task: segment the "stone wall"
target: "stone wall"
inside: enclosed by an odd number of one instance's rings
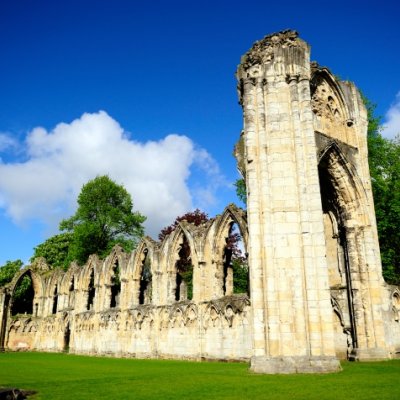
[[[231,266],[224,259],[228,237],[233,226],[239,227],[245,242],[247,236],[246,213],[232,204],[227,207],[224,213],[199,227],[184,222],[160,244],[148,238],[143,239],[134,252],[127,254],[117,246],[103,262],[92,255],[84,267],[72,264],[68,271],[50,270],[43,259],[39,259],[16,276],[10,286],[11,292],[27,274],[31,277],[35,293],[32,300],[32,315],[9,315],[7,319],[5,341],[6,347],[13,350],[66,351],[82,354],[108,354],[118,356],[153,358],[248,360],[251,355],[250,301],[247,294],[234,294]],[[193,271],[193,299],[188,299],[188,293],[181,289],[177,300],[177,276],[176,263],[184,239],[189,244]],[[151,277],[145,289],[143,286],[143,274],[147,267]],[[113,281],[118,272],[120,289],[114,292]],[[13,306],[11,301],[10,306],[11,314]]]

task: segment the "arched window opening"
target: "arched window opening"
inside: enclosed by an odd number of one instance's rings
[[[319,179],[320,185],[326,247],[326,256],[330,288],[341,291],[345,299],[346,309],[343,308],[343,312],[348,315],[349,321],[349,327],[346,332],[351,336],[349,340],[353,349],[357,347],[357,334],[350,267],[345,221],[347,217],[335,182],[328,170],[327,161],[321,160],[319,167]]]
[[[14,290],[12,297],[11,315],[24,314],[33,314],[33,302],[35,293],[34,292],[33,284],[31,274],[27,273],[19,280]]]
[[[147,304],[151,303],[152,295],[152,277],[150,259],[148,256],[148,251],[147,248],[144,252],[144,257],[142,262],[140,279],[139,298],[139,304]]]
[[[94,284],[94,271],[92,268],[90,275],[90,279],[88,288],[87,305],[87,310],[92,310],[93,307],[95,294],[96,290]]]
[[[193,296],[193,266],[191,260],[191,256],[190,247],[188,242],[185,236],[183,236],[183,240],[178,253],[179,257],[178,261],[176,263],[176,276],[175,301],[192,300]]]
[[[58,296],[58,292],[57,285],[55,285],[55,288],[53,294],[53,301],[52,314],[56,314],[57,312]]]
[[[233,222],[230,228],[228,237],[226,239],[226,245],[224,249],[223,270],[223,291],[224,295],[229,295],[233,293],[249,294],[249,271],[246,252],[245,251],[244,242],[237,223]]]
[[[69,287],[68,300],[68,306],[69,308],[73,308],[74,307],[75,295],[75,289],[74,285],[75,283],[74,276],[72,276]]]
[[[119,297],[121,289],[120,270],[118,260],[116,260],[112,269],[111,282],[110,280],[111,288],[110,286],[111,293],[110,304],[110,308],[115,308],[119,306]]]

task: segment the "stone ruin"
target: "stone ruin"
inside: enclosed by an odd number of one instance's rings
[[[244,113],[244,128],[235,149],[239,169],[245,179],[247,188],[247,212],[231,204],[220,215],[198,227],[184,221],[159,244],[146,236],[129,255],[117,246],[104,261],[92,255],[82,268],[73,263],[67,271],[51,270],[44,260],[38,259],[19,273],[10,284],[0,290],[0,348],[10,350],[68,351],[72,353],[126,357],[250,361],[251,370],[258,373],[330,372],[340,370],[339,359],[366,360],[381,360],[398,357],[400,353],[400,289],[385,283],[383,279],[367,155],[367,113],[359,92],[353,83],[339,80],[327,68],[310,61],[310,48],[295,31],[287,30],[267,36],[256,43],[242,58],[237,71],[239,101]],[[227,243],[234,225],[240,232],[248,259],[250,293],[235,294],[231,259]],[[13,303],[14,290],[26,275],[32,280],[32,294],[26,313],[14,312]],[[177,265],[183,245],[189,247],[194,287],[189,291],[179,275]]]

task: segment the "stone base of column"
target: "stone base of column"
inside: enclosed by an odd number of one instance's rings
[[[386,360],[390,358],[389,353],[388,351],[382,348],[369,348],[361,349],[357,348],[359,349],[353,349],[349,356],[349,360],[354,361],[381,361]]]
[[[266,374],[284,374],[307,373],[327,373],[338,372],[342,370],[339,360],[335,357],[276,357],[254,356],[251,358],[250,369],[252,372]]]

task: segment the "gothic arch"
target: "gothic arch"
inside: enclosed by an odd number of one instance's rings
[[[217,218],[214,223],[215,225],[214,236],[212,240],[213,244],[213,253],[216,255],[220,253],[221,251],[220,247],[229,233],[231,226],[235,223],[238,225],[242,239],[244,243],[245,248],[247,249],[248,237],[247,220],[245,212],[233,204],[229,204],[225,209],[222,215]]]
[[[175,230],[166,238],[162,244],[161,251],[163,255],[162,266],[163,272],[174,272],[176,268],[176,263],[179,258],[179,251],[182,244],[184,240],[187,240],[190,249],[190,253],[193,258],[195,255],[195,250],[193,247],[193,241],[188,230],[183,228],[182,224],[178,224]]]
[[[248,235],[246,215],[244,211],[233,204],[229,204],[225,209],[223,213],[214,220],[213,225],[213,229],[208,230],[210,237],[208,241],[210,248],[208,252],[211,256],[212,262],[210,266],[210,279],[213,283],[213,287],[214,297],[218,297],[234,293],[234,280],[236,280],[231,261],[232,253],[229,246],[229,239],[233,226],[236,224],[239,230],[240,235],[243,242],[245,256],[247,252],[247,245]]]
[[[72,279],[74,279],[74,284],[75,288],[77,287],[80,273],[81,273],[81,269],[78,264],[74,263],[71,263],[68,269],[64,274],[61,281],[60,286],[60,292],[64,294],[64,295],[68,293],[70,285]]]
[[[379,340],[373,333],[372,321],[370,316],[373,311],[371,307],[373,293],[369,291],[369,286],[374,278],[370,271],[369,262],[375,262],[364,245],[367,235],[371,234],[371,225],[368,197],[361,181],[351,164],[347,161],[345,156],[336,142],[332,141],[320,154],[319,165],[319,170],[322,206],[324,214],[330,211],[337,217],[338,229],[338,254],[342,253],[343,275],[342,287],[348,310],[350,326],[346,333],[351,336],[351,346],[352,350],[348,352],[349,357],[356,353],[358,348],[366,346],[372,346],[375,341]],[[353,290],[356,286],[360,290]]]
[[[35,269],[30,266],[28,266],[15,275],[13,279],[9,285],[9,291],[12,297],[16,288],[16,287],[25,275],[29,274],[32,280],[33,287],[35,294],[35,299],[40,299],[45,297],[45,283],[41,275],[36,272]]]
[[[89,284],[91,271],[92,270],[94,271],[95,281],[95,285],[99,285],[100,269],[101,271],[102,264],[98,256],[96,255],[90,255],[85,265],[83,266],[81,274],[80,285],[80,289],[81,289],[85,290]]]
[[[334,120],[335,119],[340,123],[350,126],[352,125],[351,115],[347,104],[343,90],[337,80],[328,68],[322,67],[313,66],[310,84],[312,103],[312,111],[319,117],[323,117]]]
[[[194,286],[199,284],[194,277],[194,269],[197,264],[197,256],[194,246],[193,248],[194,241],[190,231],[184,227],[184,224],[179,223],[176,228],[162,244],[161,254],[163,254],[162,267],[166,276],[167,292],[167,302],[173,302],[186,299],[188,295],[193,294],[195,290]],[[189,257],[187,261],[190,261],[192,272],[191,281],[186,281],[183,275],[183,271],[179,271],[177,266],[185,257]]]
[[[142,238],[134,252],[132,254],[128,264],[128,276],[132,277],[132,279],[140,279],[141,269],[143,261],[145,257],[149,257],[151,262],[151,271],[153,274],[157,271],[154,270],[155,266],[153,261],[155,257],[155,245],[153,241],[147,237]]]
[[[319,163],[320,181],[322,196],[324,189],[329,190],[334,198],[328,200],[335,203],[333,205],[336,209],[337,215],[343,224],[350,226],[358,223],[365,225],[369,224],[369,220],[365,205],[367,198],[362,183],[355,170],[348,161],[338,145],[335,141],[331,141],[319,155]],[[322,185],[326,182],[330,187],[325,189]]]
[[[120,270],[121,277],[126,275],[127,271],[127,255],[121,246],[115,244],[110,254],[106,258],[103,263],[100,273],[99,279],[101,283],[107,284],[110,280],[112,273],[113,267],[117,262]]]
[[[128,271],[127,278],[129,281],[130,291],[128,303],[131,305],[144,304],[148,304],[152,302],[152,293],[153,277],[156,273],[154,264],[155,256],[155,250],[156,246],[150,237],[146,237],[142,238],[134,252],[132,254],[128,264]]]

